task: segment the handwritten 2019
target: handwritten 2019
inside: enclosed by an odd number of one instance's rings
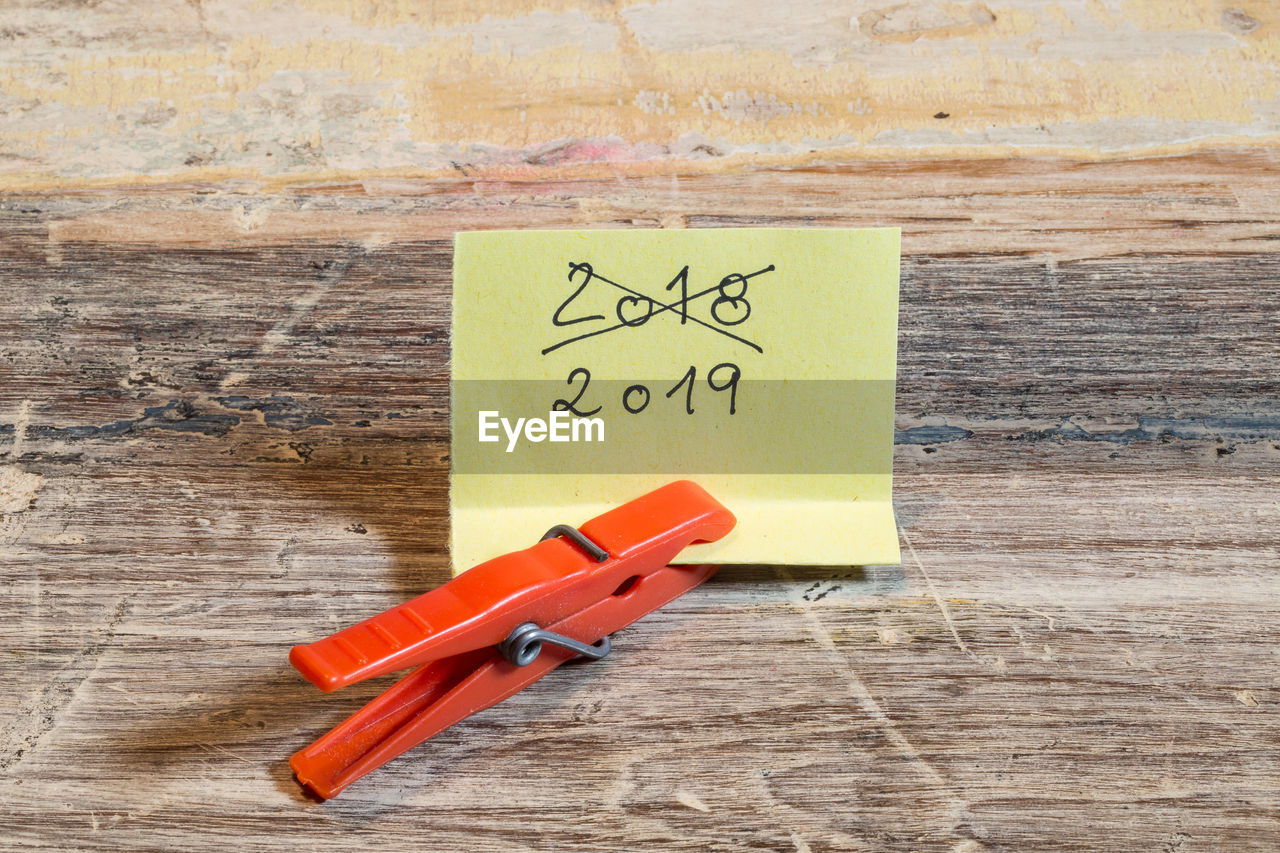
[[[762,354],[765,350],[759,344],[731,330],[744,324],[751,317],[752,307],[748,296],[749,280],[776,270],[773,264],[749,273],[732,272],[721,278],[718,284],[689,293],[690,265],[685,265],[663,289],[669,293],[679,286],[679,299],[668,303],[597,272],[591,264],[584,261],[569,263],[568,282],[577,286],[552,314],[551,321],[556,328],[577,327],[584,329],[541,350],[543,356],[578,342],[624,329],[635,329],[664,314],[682,326],[702,327]],[[594,281],[622,292],[615,305],[616,321],[601,314],[576,314],[571,305]],[[742,371],[736,363],[726,361],[715,365],[705,375],[706,384],[715,392],[729,392],[729,414],[735,414],[737,390]],[[587,392],[591,377],[590,370],[582,366],[571,369],[567,381],[571,388],[580,380],[581,384],[574,399],[557,399],[551,408],[582,417],[599,413],[603,405],[588,410],[578,408]],[[651,394],[647,385],[636,383],[626,386],[621,395],[621,405],[630,414],[639,414],[649,405]],[[694,390],[697,379],[697,367],[691,365],[678,382],[665,392],[670,399],[684,388],[685,413],[694,414]],[[699,301],[713,294],[705,315],[698,316]]]

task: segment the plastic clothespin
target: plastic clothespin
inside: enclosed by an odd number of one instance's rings
[[[737,523],[730,512],[695,483],[678,480],[594,518],[579,529],[557,524],[537,545],[479,564],[433,591],[312,644],[295,646],[289,656],[292,666],[325,692],[410,666],[418,667],[343,723],[290,759],[297,781],[318,796],[330,799],[361,777],[464,718],[508,698],[562,664],[579,656],[598,660],[610,651],[609,635],[702,583],[715,572],[716,565],[668,566],[687,545],[718,540]]]

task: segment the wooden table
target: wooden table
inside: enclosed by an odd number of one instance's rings
[[[601,7],[568,3],[485,9],[306,2],[272,8],[208,0],[132,23],[131,8],[12,10],[0,62],[0,283],[0,650],[0,847],[76,849],[1091,850],[1273,850],[1280,846],[1280,486],[1280,157],[1276,141],[1280,15],[1272,4],[859,4]],[[508,702],[462,723],[323,806],[306,800],[291,779],[286,758],[381,690],[381,682],[323,697],[286,665],[288,647],[358,620],[446,580],[450,235],[467,228],[894,225],[904,229],[895,498],[904,554],[902,567],[725,567],[713,582],[615,637],[617,653],[595,665],[562,669]]]

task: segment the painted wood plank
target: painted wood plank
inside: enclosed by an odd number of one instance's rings
[[[5,197],[0,215],[0,579],[0,635],[8,664],[0,695],[0,831],[7,846],[74,850],[368,845],[386,849],[1266,850],[1280,842],[1280,582],[1276,577],[1280,444],[1276,342],[1280,324],[1280,200],[1269,155],[1232,150],[1172,159],[1082,165],[1058,161],[909,163],[597,181],[399,183],[379,190],[321,186],[266,198],[175,185],[148,193],[86,192]],[[905,225],[896,494],[905,550],[903,567],[725,568],[714,582],[622,633],[605,662],[561,670],[512,700],[461,724],[323,807],[304,800],[289,777],[286,756],[372,697],[379,684],[322,696],[286,667],[287,648],[369,615],[446,579],[447,330],[451,228],[485,225],[781,223]]]
[[[984,2],[813,0],[797,4],[715,0],[602,3],[581,0],[404,3],[345,0],[201,0],[186,5],[142,0],[126,4],[36,2],[11,9],[0,27],[0,172],[7,186],[26,189],[177,180],[246,180],[288,185],[347,177],[481,175],[510,178],[589,172],[667,173],[673,164],[713,171],[750,165],[952,156],[986,159],[1040,154],[1092,159],[1181,152],[1228,145],[1274,144],[1280,128],[1280,11],[1273,3],[1211,0],[988,0]]]

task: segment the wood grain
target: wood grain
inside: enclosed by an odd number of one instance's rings
[[[435,2],[427,4],[386,0],[199,0],[185,4],[146,0],[68,5],[57,0],[22,0],[0,22],[0,176],[12,188],[33,189],[193,180],[258,182],[273,187],[369,177],[480,175],[505,178],[560,176],[567,170],[666,174],[673,165],[715,171],[745,166],[878,159],[1057,155],[1083,159],[1120,158],[1250,144],[1273,145],[1280,134],[1280,8],[1266,0],[960,0],[830,0],[743,4],[734,0]]]
[[[476,179],[311,186],[267,197],[195,185],[6,196],[0,208],[0,503],[0,633],[8,665],[0,696],[0,835],[6,847],[52,849],[236,848],[822,850],[1271,850],[1280,844],[1280,604],[1276,536],[1280,526],[1280,254],[1275,152],[1224,150],[1177,158],[1086,164],[1058,160],[912,162],[510,183]],[[464,722],[323,806],[302,799],[285,759],[370,698],[380,684],[322,696],[287,668],[286,650],[446,580],[449,236],[457,227],[796,224],[901,224],[904,230],[896,500],[904,547],[903,567],[726,567],[712,583],[620,634],[605,662],[561,670],[504,704]]]

